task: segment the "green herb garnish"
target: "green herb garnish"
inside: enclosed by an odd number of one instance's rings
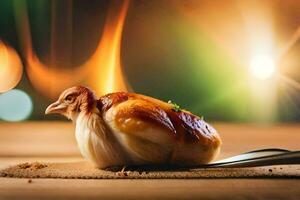
[[[178,112],[182,110],[179,105],[178,105],[170,100],[167,102],[170,104],[172,104],[173,108],[172,109],[173,111]]]

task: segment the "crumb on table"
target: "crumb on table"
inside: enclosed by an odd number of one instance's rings
[[[47,167],[47,166],[46,164],[42,164],[37,162],[33,163],[26,163],[28,162],[20,164],[17,166],[21,169],[31,169],[35,170],[40,169]]]

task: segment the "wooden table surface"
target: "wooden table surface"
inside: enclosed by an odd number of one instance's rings
[[[49,179],[32,179],[31,184],[28,179],[0,178],[0,199],[101,199],[208,199],[300,199],[300,179],[208,179],[186,180],[85,180]],[[0,123],[0,169],[17,163],[34,161],[63,162],[77,161],[82,159],[76,146],[74,135],[74,128],[72,123],[62,122],[27,122],[25,123]],[[294,124],[284,124],[269,126],[263,126],[247,124],[238,124],[212,123],[220,133],[223,141],[222,150],[219,159],[256,149],[274,147],[295,150],[300,150],[300,125]]]

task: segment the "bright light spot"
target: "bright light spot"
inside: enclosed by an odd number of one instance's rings
[[[21,61],[17,52],[12,48],[7,45],[6,45],[0,41],[0,92],[5,92],[15,87],[19,82],[22,76],[23,71],[23,67]]]
[[[2,94],[0,94],[0,119],[7,121],[20,121],[25,119],[29,117],[32,111],[33,107],[32,102],[30,98],[26,93],[22,91],[17,89],[14,89]]]
[[[258,55],[254,57],[253,57],[250,64],[250,72],[253,76],[254,77],[261,80],[265,80],[271,78],[274,74],[276,69],[274,61],[271,56],[267,55]]]

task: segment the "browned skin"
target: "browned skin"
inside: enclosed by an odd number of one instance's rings
[[[174,139],[180,143],[189,144],[201,144],[204,149],[213,147],[216,148],[220,146],[221,141],[219,136],[217,132],[208,124],[197,116],[187,111],[182,110],[178,111],[173,110],[173,105],[150,97],[133,93],[118,92],[116,93],[112,93],[101,97],[97,102],[97,107],[102,113],[105,112],[112,107],[120,103],[130,100],[138,100],[138,104],[118,111],[116,118],[127,118],[129,117],[149,122],[169,130],[170,134]]]

